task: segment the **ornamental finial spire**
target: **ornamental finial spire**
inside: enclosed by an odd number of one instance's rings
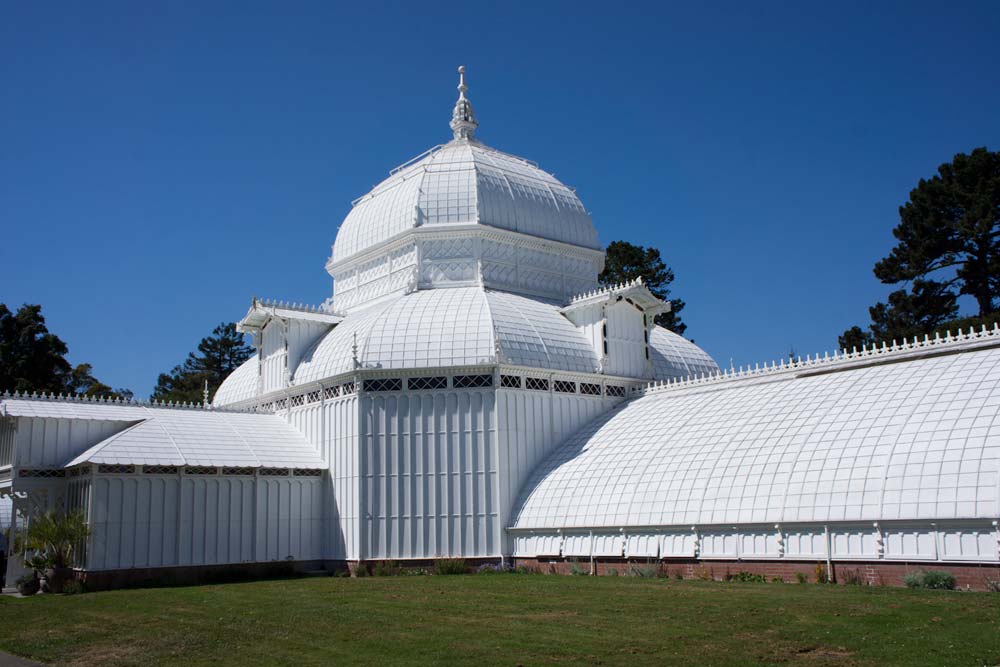
[[[450,126],[453,131],[455,140],[469,140],[474,138],[474,134],[478,125],[471,104],[465,94],[468,89],[465,80],[465,69],[464,65],[458,68],[460,79],[458,87],[459,97],[454,108]]]

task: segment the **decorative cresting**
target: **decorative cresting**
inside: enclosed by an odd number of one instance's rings
[[[455,140],[470,140],[474,138],[475,131],[478,126],[471,103],[466,97],[467,86],[465,80],[465,65],[458,67],[460,79],[458,87],[459,97],[455,105],[450,126],[453,131]]]
[[[166,409],[179,409],[203,411],[244,413],[249,412],[260,412],[255,406],[243,407],[219,407],[212,404],[149,400],[139,400],[132,398],[67,394],[59,394],[40,392],[17,391],[13,392],[5,391],[0,396],[0,417],[4,416],[3,400],[20,400],[66,402],[74,403],[114,405],[134,407],[144,407]]]
[[[894,340],[889,345],[886,341],[861,348],[844,349],[821,355],[801,357],[744,367],[736,367],[713,373],[704,373],[689,377],[650,383],[635,390],[638,395],[685,389],[696,386],[717,384],[751,378],[765,378],[785,373],[800,373],[810,371],[818,373],[836,369],[845,365],[887,363],[916,354],[944,354],[966,349],[969,344],[981,343],[990,347],[1000,345],[1000,322],[995,322],[991,330],[984,323],[978,332],[971,326],[966,333],[960,330],[954,335],[948,329],[943,337],[938,332],[932,337],[928,335],[916,336],[911,340],[904,339],[901,344]]]

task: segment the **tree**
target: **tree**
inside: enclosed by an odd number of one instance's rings
[[[967,294],[976,301],[979,318],[988,318],[997,310],[1000,299],[1000,154],[978,147],[970,155],[960,154],[938,168],[938,174],[929,179],[922,179],[899,210],[900,222],[892,231],[898,242],[889,255],[875,264],[874,275],[886,284],[908,283],[908,287],[891,293],[887,303],[878,303],[869,309],[872,322],[867,331],[855,326],[845,332],[839,340],[844,347],[928,334],[948,327],[958,316],[958,296]]]
[[[191,352],[183,364],[176,366],[168,373],[160,374],[152,398],[156,400],[182,402],[202,402],[205,382],[207,381],[210,398],[229,374],[254,354],[254,349],[246,344],[242,335],[236,329],[235,323],[221,323],[213,331],[211,336],[203,338],[197,347],[197,352]]]
[[[688,326],[681,321],[680,312],[686,304],[680,298],[669,299],[669,285],[674,279],[674,272],[665,265],[657,248],[638,246],[625,241],[614,241],[607,246],[604,271],[597,277],[600,285],[609,286],[642,278],[644,283],[656,297],[671,301],[671,311],[657,316],[654,322],[678,334],[683,334]]]
[[[66,343],[47,329],[40,305],[24,304],[14,313],[4,304],[0,303],[0,391],[19,391],[116,397],[132,397],[129,390],[114,390],[94,378],[91,364],[80,364],[74,367],[64,358],[68,351]]]

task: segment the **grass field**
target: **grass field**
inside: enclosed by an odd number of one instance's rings
[[[750,584],[613,577],[579,577],[528,575],[464,575],[350,579],[310,578],[183,588],[150,589],[24,599],[0,598],[0,649],[45,662],[87,665],[420,664],[440,663],[522,665],[568,664],[771,665],[902,665],[965,666],[1000,665],[1000,598],[999,594],[769,583]]]

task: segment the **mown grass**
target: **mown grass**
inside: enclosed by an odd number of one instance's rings
[[[1000,594],[789,584],[751,584],[612,577],[578,577],[527,575],[466,575],[351,579],[310,578],[196,587],[120,591],[72,596],[38,596],[28,599],[0,598],[0,649],[45,662],[80,665],[427,664],[511,665],[584,664],[617,665],[654,664],[687,665],[935,665],[1000,665]]]

